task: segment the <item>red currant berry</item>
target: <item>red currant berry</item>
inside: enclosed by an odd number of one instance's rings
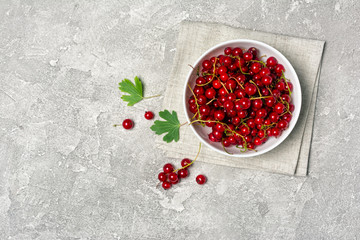
[[[204,93],[204,88],[199,86],[195,86],[193,90],[194,94],[197,95],[203,95]]]
[[[262,67],[260,63],[256,62],[252,63],[250,66],[250,70],[255,73],[259,73],[261,69],[261,67]]]
[[[239,102],[241,109],[246,109],[250,108],[251,104],[250,99],[246,98],[241,98],[239,101]]]
[[[202,62],[202,67],[207,70],[211,68],[212,67],[212,63],[208,60],[206,60]]]
[[[279,129],[286,129],[288,125],[288,122],[282,119],[278,121],[277,126]]]
[[[232,53],[232,49],[230,47],[226,47],[224,50],[224,54],[226,55],[230,55]]]
[[[207,98],[203,95],[199,95],[197,98],[197,103],[200,105],[205,105],[207,102]]]
[[[196,84],[198,85],[202,85],[206,83],[206,80],[202,77],[198,77],[196,80]]]
[[[174,169],[173,165],[169,163],[168,163],[164,165],[163,168],[164,173],[169,173],[173,171]]]
[[[275,112],[271,112],[269,115],[269,120],[274,123],[278,121],[279,119],[279,115]]]
[[[169,181],[173,184],[175,183],[175,185],[178,181],[178,177],[177,173],[173,172],[171,174],[170,172],[168,179],[169,177]]]
[[[186,178],[187,177],[189,173],[187,169],[187,168],[183,169],[180,169],[178,172],[178,176],[181,178]]]
[[[162,182],[164,182],[167,178],[166,174],[164,172],[160,172],[158,175],[158,179]]]
[[[263,103],[261,99],[254,99],[256,100],[252,101],[252,108],[256,109],[260,109],[262,107]]]
[[[122,124],[123,128],[128,130],[132,128],[133,126],[133,121],[129,119],[125,119]]]
[[[237,47],[238,48],[234,48],[232,51],[232,55],[235,56],[240,56],[240,58],[243,54],[243,53],[242,49]]]
[[[248,50],[248,52],[252,54],[255,59],[257,56],[257,49],[254,47],[250,47]]]
[[[245,61],[249,61],[253,59],[253,55],[251,53],[247,52],[243,54],[243,58]]]
[[[218,110],[214,112],[214,116],[215,120],[221,121],[225,118],[225,114],[224,111],[220,110]]]
[[[281,72],[285,72],[285,69],[283,65],[281,64],[277,64],[275,68],[275,73],[279,76],[283,73]]]
[[[279,114],[283,113],[283,112],[285,108],[285,106],[281,103],[277,103],[276,105],[275,103],[274,110],[275,112]]]
[[[203,105],[201,106],[200,106],[199,110],[201,115],[206,116],[208,116],[210,112],[210,107],[207,105]]]
[[[266,75],[262,77],[261,82],[266,86],[267,86],[271,85],[272,81],[272,77],[267,75]]]
[[[254,140],[254,144],[257,145],[257,146],[262,144],[262,140],[258,137],[255,137]]]
[[[266,64],[268,67],[273,66],[275,66],[278,62],[276,58],[274,57],[269,57],[266,62]]]
[[[257,91],[257,89],[254,84],[250,84],[245,87],[245,92],[250,96],[254,95]]]
[[[203,185],[205,182],[206,184],[207,178],[203,175],[199,175],[196,177],[196,181],[199,185]]]
[[[216,93],[216,91],[212,88],[208,88],[205,92],[205,96],[209,99],[213,99],[215,97]]]
[[[291,121],[292,117],[293,116],[289,113],[285,113],[282,118],[283,118],[283,120],[287,121],[289,123]]]
[[[227,72],[227,68],[225,66],[221,66],[216,70],[218,70],[218,74],[220,75],[228,73]]]
[[[166,181],[165,180],[162,184],[162,187],[166,190],[171,188],[172,184],[170,182]]]
[[[148,120],[149,120],[153,119],[154,115],[153,112],[149,111],[145,112],[145,113],[144,117]]]
[[[184,167],[192,162],[191,161],[191,160],[187,158],[183,158],[185,159],[182,159],[181,164],[182,167]]]

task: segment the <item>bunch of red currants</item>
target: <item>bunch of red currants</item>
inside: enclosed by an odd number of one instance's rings
[[[287,128],[291,120],[294,107],[291,101],[291,95],[293,88],[293,84],[284,75],[285,69],[283,65],[278,63],[276,57],[270,57],[265,61],[260,60],[265,57],[258,56],[258,50],[254,47],[244,50],[238,47],[234,48],[226,47],[224,50],[224,55],[214,56],[202,62],[202,67],[196,80],[195,86],[191,89],[192,95],[188,100],[188,110],[194,114],[194,119],[193,123],[197,122],[212,128],[211,132],[208,136],[210,141],[215,142],[219,142],[223,145],[224,149],[233,145],[242,148],[244,152],[249,149],[253,150],[258,146],[266,142],[268,138],[272,136],[277,137]]]

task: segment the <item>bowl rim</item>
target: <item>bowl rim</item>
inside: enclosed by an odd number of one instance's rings
[[[197,132],[192,124],[190,124],[190,127],[194,133],[200,140],[200,141],[211,149],[226,156],[243,158],[241,157],[252,157],[257,156],[263,154],[272,150],[282,143],[290,134],[293,130],[298,120],[300,114],[302,102],[302,94],[300,82],[297,74],[294,68],[288,59],[279,51],[273,47],[263,42],[257,40],[247,39],[234,39],[219,43],[210,48],[206,51],[196,60],[194,64],[194,68],[190,70],[187,76],[183,92],[183,104],[186,120],[190,123],[191,121],[187,109],[187,102],[186,95],[188,87],[189,82],[193,72],[198,65],[203,59],[206,55],[215,50],[221,47],[225,47],[227,45],[236,43],[240,44],[244,43],[251,44],[253,43],[259,45],[268,49],[272,51],[278,55],[282,56],[285,62],[281,63],[284,65],[288,65],[287,69],[291,71],[296,78],[291,80],[296,82],[299,86],[299,89],[296,89],[299,97],[299,103],[297,105],[293,114],[292,120],[293,124],[286,130],[285,137],[279,141],[277,141],[266,149],[262,151],[253,151],[245,155],[241,153],[237,154],[230,154],[213,146],[203,139]]]

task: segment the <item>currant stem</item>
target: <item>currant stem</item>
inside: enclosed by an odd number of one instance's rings
[[[192,161],[188,164],[180,168],[173,171],[174,172],[176,172],[182,169],[184,169],[188,167],[194,163],[197,159],[200,153],[201,147],[201,143],[199,143],[199,148],[196,156],[193,161]]]
[[[254,100],[259,99],[269,98],[273,96],[263,96],[261,97],[256,97],[250,98],[250,100]]]

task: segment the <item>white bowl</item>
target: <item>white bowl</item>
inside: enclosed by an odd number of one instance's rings
[[[208,135],[211,131],[211,127],[203,127],[200,125],[195,125],[193,124],[190,126],[196,136],[206,145],[211,149],[224,155],[236,157],[250,157],[260,155],[273,149],[286,139],[293,129],[298,119],[301,107],[301,86],[297,75],[293,67],[283,54],[274,48],[262,42],[248,39],[238,39],[221,43],[209,49],[195,62],[194,67],[189,73],[184,87],[183,102],[187,120],[190,122],[193,115],[188,108],[188,99],[192,94],[188,86],[188,83],[193,89],[197,77],[196,72],[199,65],[201,69],[202,61],[210,58],[213,56],[217,56],[223,53],[225,47],[239,47],[243,49],[247,49],[251,47],[257,48],[259,56],[266,55],[266,59],[271,56],[274,56],[278,61],[281,64],[285,67],[285,77],[289,79],[293,85],[293,89],[291,97],[295,108],[294,112],[292,114],[292,118],[287,129],[283,131],[279,138],[271,137],[263,144],[256,147],[256,151],[249,150],[243,153],[237,148],[233,146],[226,148],[227,152],[225,152],[221,143],[219,142],[211,142],[208,137]]]

